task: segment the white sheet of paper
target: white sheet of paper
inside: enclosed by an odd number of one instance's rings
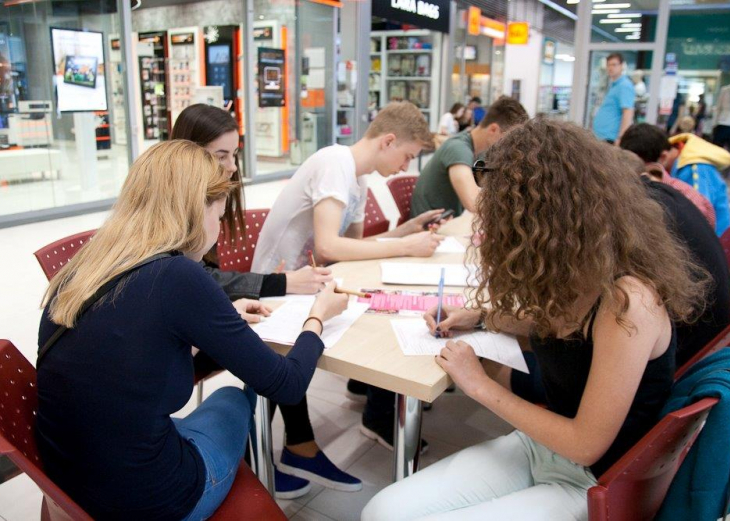
[[[263,340],[285,345],[293,345],[301,332],[302,324],[309,315],[314,296],[307,298],[297,298],[291,299],[277,309],[265,321],[251,326],[254,330]],[[347,309],[340,315],[325,322],[322,340],[326,349],[334,346],[349,328],[369,307],[369,303],[361,303],[351,300]]]
[[[431,285],[438,286],[440,278],[441,268],[445,268],[445,286],[463,286],[476,285],[475,273],[476,267],[472,265],[467,267],[462,264],[437,264],[381,262],[381,279],[383,284],[422,285]]]
[[[466,247],[453,236],[447,236],[439,245],[436,250],[436,253],[464,253],[467,251]]]
[[[448,235],[439,245],[435,251],[435,253],[464,253],[467,251],[465,246],[454,237]],[[375,239],[380,242],[385,242],[389,241],[400,240],[397,238],[391,238],[388,237],[384,238]]]
[[[439,354],[449,340],[461,340],[472,346],[477,356],[495,361],[525,373],[529,373],[524,357],[517,341],[514,337],[505,334],[482,331],[477,331],[459,334],[450,339],[436,338],[430,333],[424,319],[392,319],[391,323],[401,349],[405,355],[428,355],[433,356]]]

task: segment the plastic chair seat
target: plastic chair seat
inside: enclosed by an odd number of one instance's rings
[[[37,251],[34,254],[48,280],[52,278],[95,234],[97,230],[90,230],[66,237],[41,248]]]
[[[411,202],[413,193],[418,176],[400,176],[389,179],[386,183],[394,199],[400,214],[398,224],[399,226],[410,219]]]
[[[387,232],[390,226],[390,222],[386,218],[372,191],[368,188],[365,215],[365,219],[363,229],[363,237],[368,237]]]
[[[216,247],[219,266],[222,271],[231,271],[246,272],[250,271],[256,247],[261,230],[269,213],[269,209],[252,209],[245,211],[244,223],[235,222],[235,230],[229,230],[227,224],[223,222]]]
[[[590,521],[605,521],[617,519],[623,521],[640,521],[653,519],[661,506],[674,477],[700,431],[711,408],[719,401],[715,398],[706,398],[691,405],[667,415],[634,446],[598,479],[598,484],[588,490],[588,512]]]

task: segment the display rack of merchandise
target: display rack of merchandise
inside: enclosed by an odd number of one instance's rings
[[[438,120],[431,114],[438,112],[439,94],[438,86],[440,66],[441,33],[427,30],[414,30],[410,31],[394,30],[392,31],[372,31],[371,36],[369,87],[369,105],[371,116],[391,101],[410,101],[420,108],[432,128]]]
[[[169,109],[171,118],[170,127],[172,127],[181,111],[191,104],[195,88],[200,85],[199,70],[199,28],[195,27],[169,30],[168,35],[169,54],[168,65]]]
[[[141,84],[143,136],[146,140],[154,139],[167,140],[169,131],[168,125],[167,86],[165,63],[167,56],[167,34],[164,30],[155,32],[140,33],[138,37],[139,42],[151,44],[153,52],[152,56],[140,57],[139,67]]]
[[[111,88],[111,117],[113,130],[112,135],[115,144],[122,145],[127,145],[126,122],[126,116],[125,109],[126,103],[124,89],[123,64],[120,39],[119,35],[110,35],[109,40],[110,44],[109,61],[109,65]]]
[[[143,130],[145,139],[167,139],[167,111],[165,91],[165,83],[164,58],[150,57],[139,57],[139,64],[141,92]]]

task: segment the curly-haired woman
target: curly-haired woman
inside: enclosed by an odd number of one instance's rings
[[[688,254],[667,231],[661,207],[647,196],[637,176],[620,162],[619,156],[584,130],[570,124],[539,119],[514,129],[489,151],[475,226],[486,238],[479,247],[481,272],[474,309],[446,308],[445,319],[437,324],[431,311],[425,317],[430,329],[451,336],[453,330],[472,329],[483,321],[489,329],[529,336],[542,373],[548,399],[547,410],[521,399],[488,377],[470,345],[451,340],[436,359],[465,393],[514,426],[514,433],[467,448],[380,492],[364,509],[362,519],[562,519],[587,519],[587,491],[600,475],[658,421],[658,414],[672,384],[676,339],[671,322],[689,320],[703,304],[707,273],[691,262]]]

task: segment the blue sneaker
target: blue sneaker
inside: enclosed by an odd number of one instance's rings
[[[279,471],[279,469],[275,466],[275,495],[277,499],[294,499],[302,496],[308,493],[311,489],[311,485],[309,481]]]
[[[362,481],[338,469],[326,456],[322,451],[319,451],[315,457],[311,458],[297,456],[284,447],[279,465],[282,470],[294,476],[309,480],[335,490],[350,492],[355,492],[362,489]]]

